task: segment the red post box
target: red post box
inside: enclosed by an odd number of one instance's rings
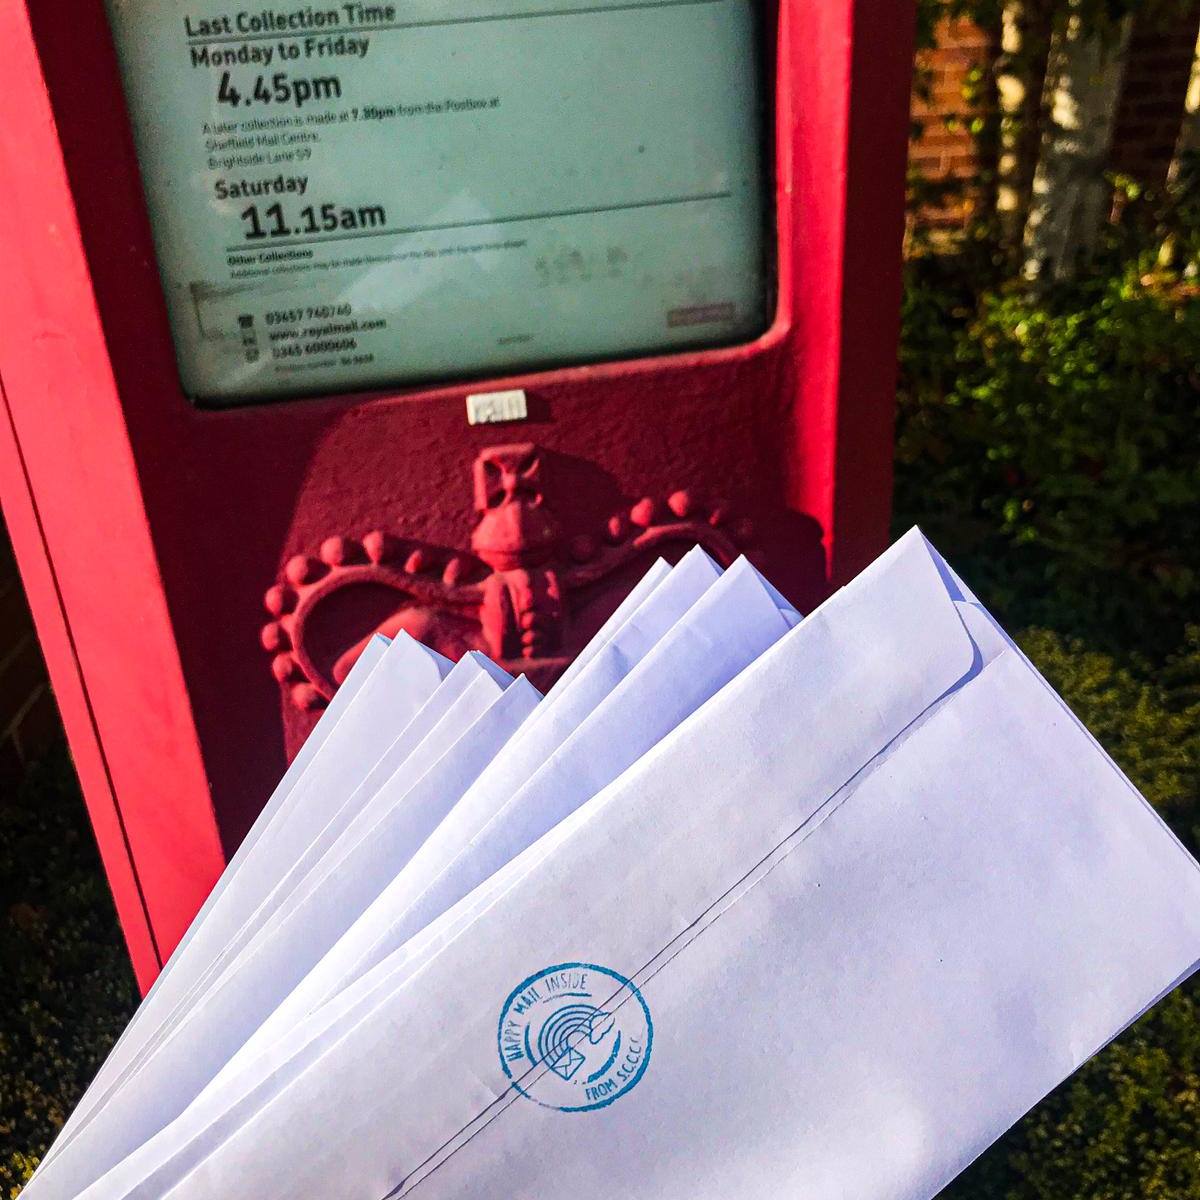
[[[653,558],[701,545],[723,562],[749,551],[793,601],[808,607],[863,566],[884,544],[887,523],[913,5],[892,0],[561,0],[250,6],[0,0],[0,174],[7,192],[0,232],[0,486],[8,522],[139,981],[148,986],[369,634],[403,629],[454,656],[476,646],[545,686],[590,636]]]

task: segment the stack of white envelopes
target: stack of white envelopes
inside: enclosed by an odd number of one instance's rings
[[[917,530],[805,620],[744,560],[723,572],[699,551],[653,569],[546,697],[477,654],[452,664],[406,637],[369,646],[26,1190],[30,1200],[229,1200],[381,1200],[399,1196],[863,1200],[928,1200],[1031,1106],[1193,971],[1200,960],[1200,869],[1124,776]]]

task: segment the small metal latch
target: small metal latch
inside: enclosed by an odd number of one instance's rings
[[[468,421],[471,426],[506,422],[523,421],[528,419],[528,407],[526,391],[519,389],[515,390],[467,395],[467,411]]]

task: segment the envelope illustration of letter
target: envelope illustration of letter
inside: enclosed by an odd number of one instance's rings
[[[526,1046],[531,1065],[543,1062],[563,1080],[570,1080],[587,1061],[579,1047],[598,1046],[613,1028],[614,1022],[612,1015],[585,1003],[565,1004],[554,1012],[542,1025],[537,1037],[537,1059]]]

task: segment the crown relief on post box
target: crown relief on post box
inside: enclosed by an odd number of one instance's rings
[[[451,659],[479,649],[516,674],[525,673],[543,688],[563,671],[580,647],[571,619],[576,595],[621,589],[624,568],[650,562],[659,550],[700,546],[724,567],[751,546],[755,529],[750,519],[735,516],[725,501],[706,502],[692,489],[675,490],[663,501],[648,496],[611,515],[597,533],[563,531],[546,484],[552,466],[547,452],[531,443],[487,447],[472,465],[477,522],[470,538],[471,552],[456,551],[377,530],[360,539],[339,535],[325,539],[316,554],[292,556],[263,600],[271,621],[262,630],[262,646],[272,657],[271,669],[295,706],[306,711],[320,709],[330,700],[372,637],[405,632]]]
[[[670,4],[585,0],[441,0],[419,6],[341,4],[198,12],[192,0],[106,0],[126,91],[184,392],[204,403],[227,406],[266,397],[353,390],[732,344],[756,338],[768,325],[766,168],[763,139],[761,18],[754,0],[672,0]]]

